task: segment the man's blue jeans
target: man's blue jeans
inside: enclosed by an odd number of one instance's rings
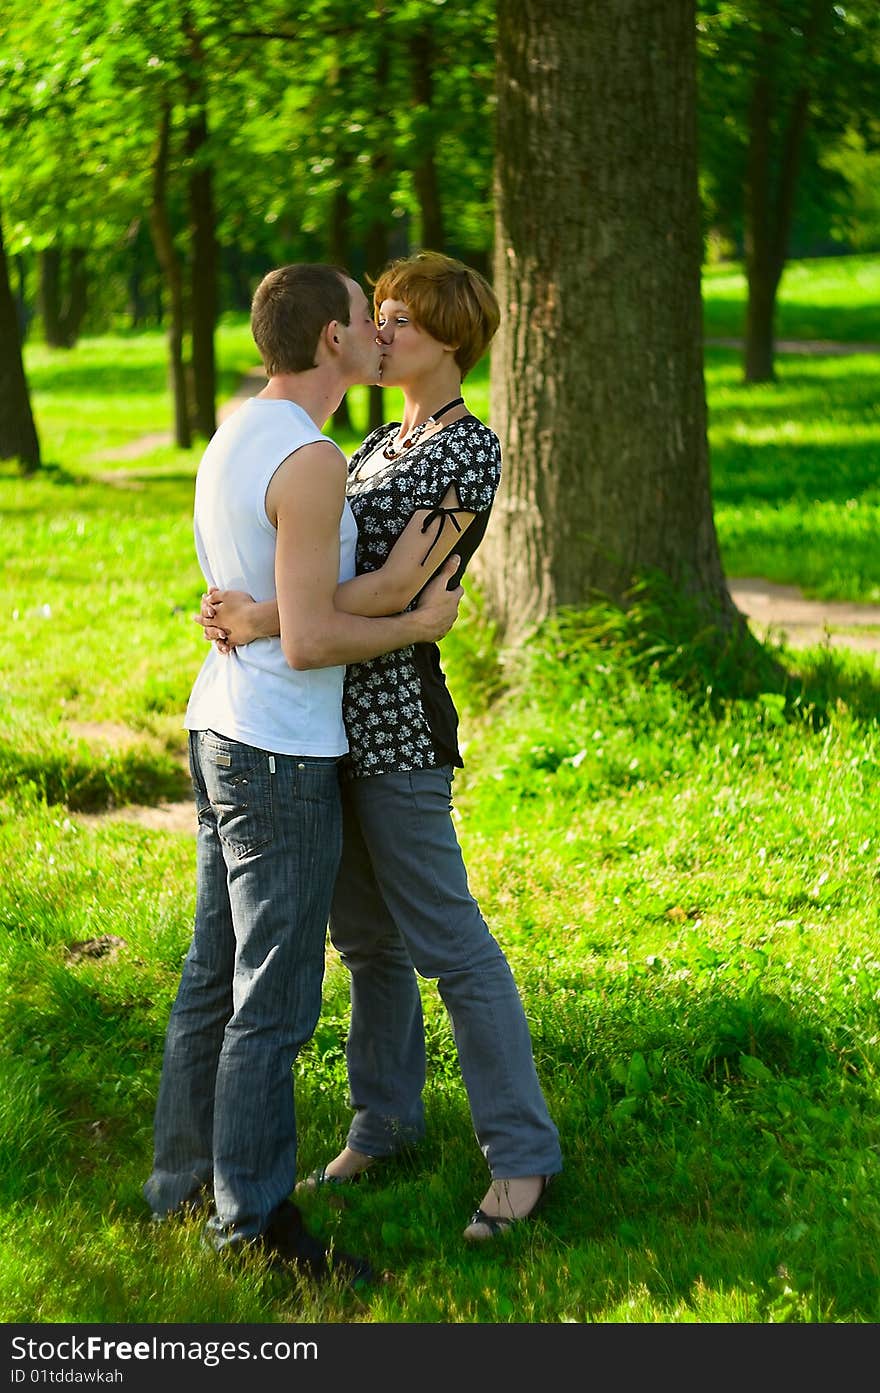
[[[170,1213],[212,1183],[217,1214],[209,1221],[209,1235],[216,1247],[257,1236],[295,1184],[297,1144],[292,1069],[298,1051],[313,1033],[320,1011],[329,905],[341,850],[340,795],[336,760],[271,754],[204,730],[190,734],[190,765],[198,811],[197,890],[194,932],[167,1030],[154,1126],[154,1166],[143,1192],[155,1215]]]

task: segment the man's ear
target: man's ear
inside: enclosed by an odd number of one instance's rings
[[[340,339],[338,331],[339,327],[339,321],[329,321],[322,331],[319,341],[319,345],[323,346],[325,353],[331,357],[339,351]]]

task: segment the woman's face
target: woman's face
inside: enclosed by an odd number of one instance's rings
[[[448,362],[448,357],[454,350],[442,344],[416,323],[405,303],[398,300],[385,299],[379,307],[376,320],[382,355],[381,383],[386,386],[402,386],[430,375],[434,370]]]

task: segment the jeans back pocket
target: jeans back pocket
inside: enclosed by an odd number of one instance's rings
[[[238,857],[244,857],[270,841],[274,833],[273,796],[268,754],[253,747],[229,740],[211,731],[201,732],[198,746],[200,773],[217,825],[219,835]]]

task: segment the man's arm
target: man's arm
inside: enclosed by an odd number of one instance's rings
[[[355,577],[335,586],[334,607],[350,614],[373,617],[396,614],[405,609],[447,557],[476,514],[456,508],[457,497],[452,486],[442,502],[447,514],[426,508],[415,513],[393,548],[381,569]],[[245,592],[214,590],[203,596],[200,613],[195,619],[205,628],[205,638],[216,640],[223,651],[258,638],[276,636],[280,631],[279,607],[276,599],[256,603]],[[457,569],[457,563],[443,568],[443,577],[448,581]],[[454,515],[454,522],[447,515],[451,510]]]
[[[303,447],[290,456],[273,476],[266,497],[267,514],[275,520],[277,531],[275,576],[281,646],[289,665],[300,670],[353,663],[418,642],[434,641],[448,631],[454,621],[463,590],[446,591],[446,577],[434,583],[424,605],[404,614],[367,618],[338,609],[334,601],[338,583],[339,553],[339,525],[344,502],[345,462],[335,446],[322,442]]]

